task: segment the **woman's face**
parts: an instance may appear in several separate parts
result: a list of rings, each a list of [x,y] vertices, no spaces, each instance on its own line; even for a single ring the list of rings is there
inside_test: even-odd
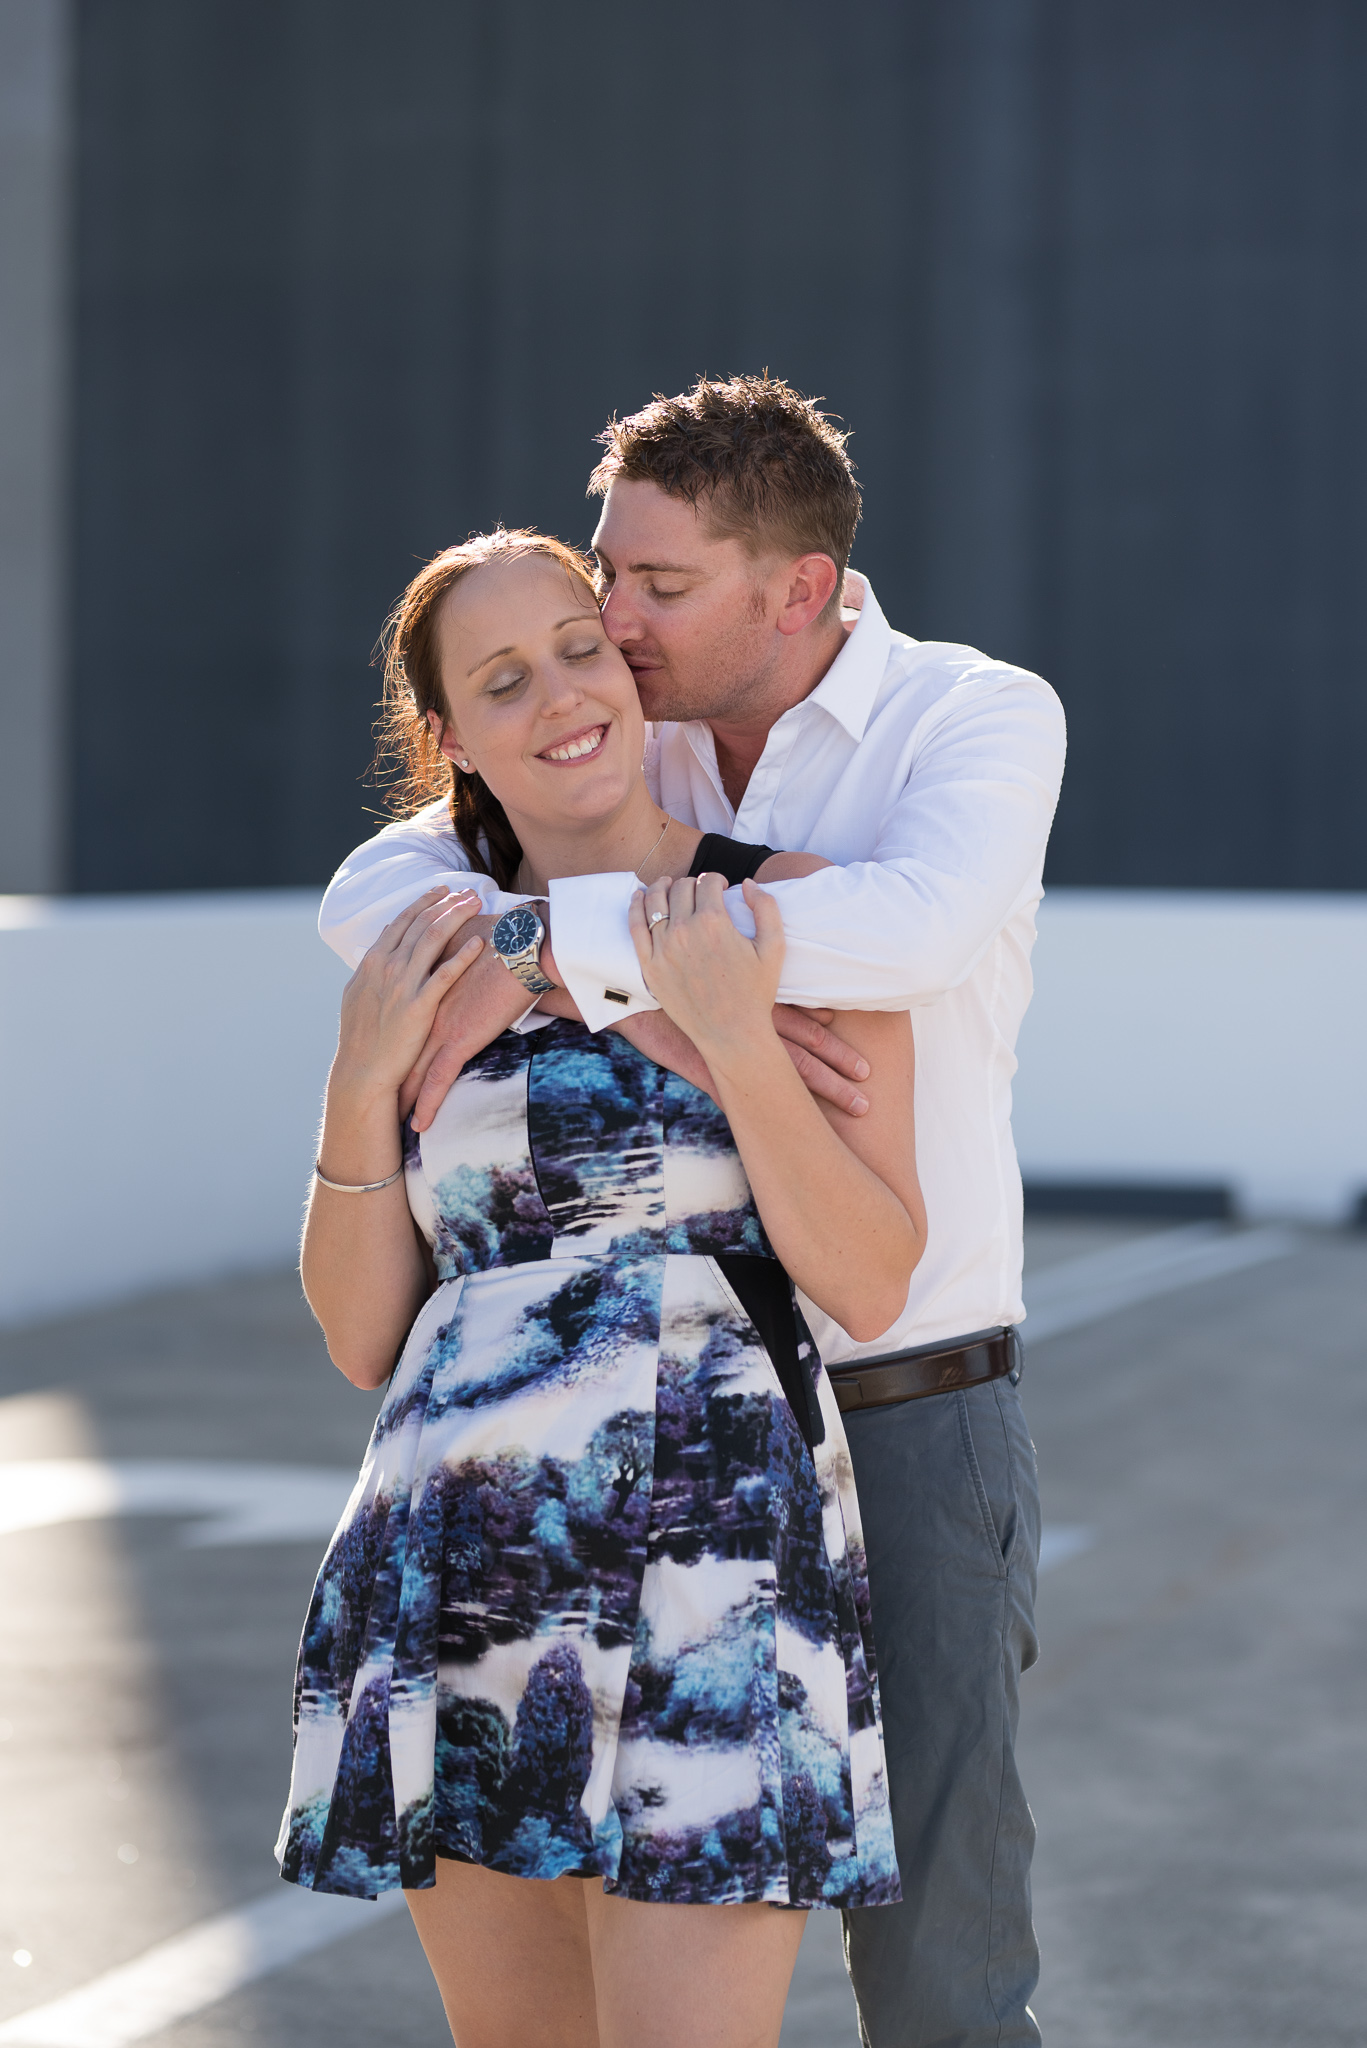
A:
[[[597,606],[584,585],[551,558],[535,554],[483,565],[464,576],[444,599],[436,630],[441,676],[450,716],[443,726],[435,713],[427,714],[445,756],[478,771],[514,821],[519,814],[545,823],[601,822],[611,817],[640,780],[645,724],[631,671],[604,631]]]

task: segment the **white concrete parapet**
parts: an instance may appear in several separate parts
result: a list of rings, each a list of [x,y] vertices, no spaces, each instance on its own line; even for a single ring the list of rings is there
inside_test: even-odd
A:
[[[1036,993],[1021,1032],[1013,1125],[1027,1181],[1225,1183],[1248,1215],[1342,1222],[1367,1186],[1367,896],[1352,894],[1091,890],[1051,889],[1041,909],[1034,963]]]
[[[345,969],[316,936],[318,892],[285,890],[72,899],[0,896],[0,1321],[16,1322],[169,1284],[288,1261],[294,1253]]]
[[[0,1322],[27,1320],[154,1287],[288,1261],[294,1253],[344,969],[315,935],[317,895],[308,890],[77,899],[0,898]],[[1022,1033],[1014,1128],[1027,1179],[1102,1182],[1228,1183],[1248,1214],[1342,1220],[1367,1180],[1367,897],[1058,890],[1041,908],[1035,998]]]

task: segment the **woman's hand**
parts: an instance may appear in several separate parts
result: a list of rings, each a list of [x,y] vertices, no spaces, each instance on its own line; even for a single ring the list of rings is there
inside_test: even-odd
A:
[[[756,938],[751,942],[736,929],[723,903],[727,884],[721,875],[708,874],[696,879],[662,877],[633,898],[629,915],[633,939],[647,988],[709,1063],[729,1051],[753,1047],[757,1037],[775,1037],[772,1019],[784,952],[782,916],[771,896],[747,879],[742,885],[746,902],[756,921]]]
[[[632,900],[629,923],[646,985],[707,1061],[711,1092],[728,1121],[774,1253],[805,1294],[860,1342],[874,1341],[891,1327],[906,1303],[910,1277],[925,1245],[925,1219],[914,1164],[914,1046],[907,1013],[869,1017],[845,1012],[841,1021],[855,1053],[878,1051],[876,1085],[881,1111],[860,1120],[813,1100],[799,1078],[771,1020],[784,952],[781,912],[766,890],[748,881],[742,886],[757,927],[754,942],[741,937],[724,906],[724,879],[712,874],[694,882],[662,880]]]
[[[453,896],[440,887],[428,892],[387,926],[360,964],[343,992],[338,1048],[329,1093],[339,1089],[356,1098],[397,1100],[398,1091],[422,1050],[441,999],[484,949],[482,937],[472,937],[447,961],[440,960],[444,949],[466,921],[480,912],[479,898],[472,890]]]

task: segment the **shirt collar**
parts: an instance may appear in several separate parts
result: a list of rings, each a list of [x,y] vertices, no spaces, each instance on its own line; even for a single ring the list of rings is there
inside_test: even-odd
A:
[[[847,574],[847,585],[862,589],[862,603],[858,617],[830,669],[804,703],[819,706],[837,720],[856,743],[861,741],[884,677],[892,644],[891,630],[867,579],[852,571]]]

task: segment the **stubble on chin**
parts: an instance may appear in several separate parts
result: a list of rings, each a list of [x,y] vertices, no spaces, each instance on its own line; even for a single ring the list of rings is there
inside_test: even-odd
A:
[[[668,681],[648,692],[638,690],[644,715],[652,723],[686,723],[725,715],[715,691],[693,697]]]
[[[636,682],[644,716],[654,723],[737,719],[747,716],[764,690],[765,676],[746,665],[743,650],[734,646],[719,651],[713,662],[698,665],[702,672],[691,682],[681,681],[668,670],[658,670]]]
[[[649,687],[637,686],[642,710],[647,721],[656,724],[668,722],[686,722],[701,715],[683,700],[682,696],[667,677],[657,675],[651,677]]]

